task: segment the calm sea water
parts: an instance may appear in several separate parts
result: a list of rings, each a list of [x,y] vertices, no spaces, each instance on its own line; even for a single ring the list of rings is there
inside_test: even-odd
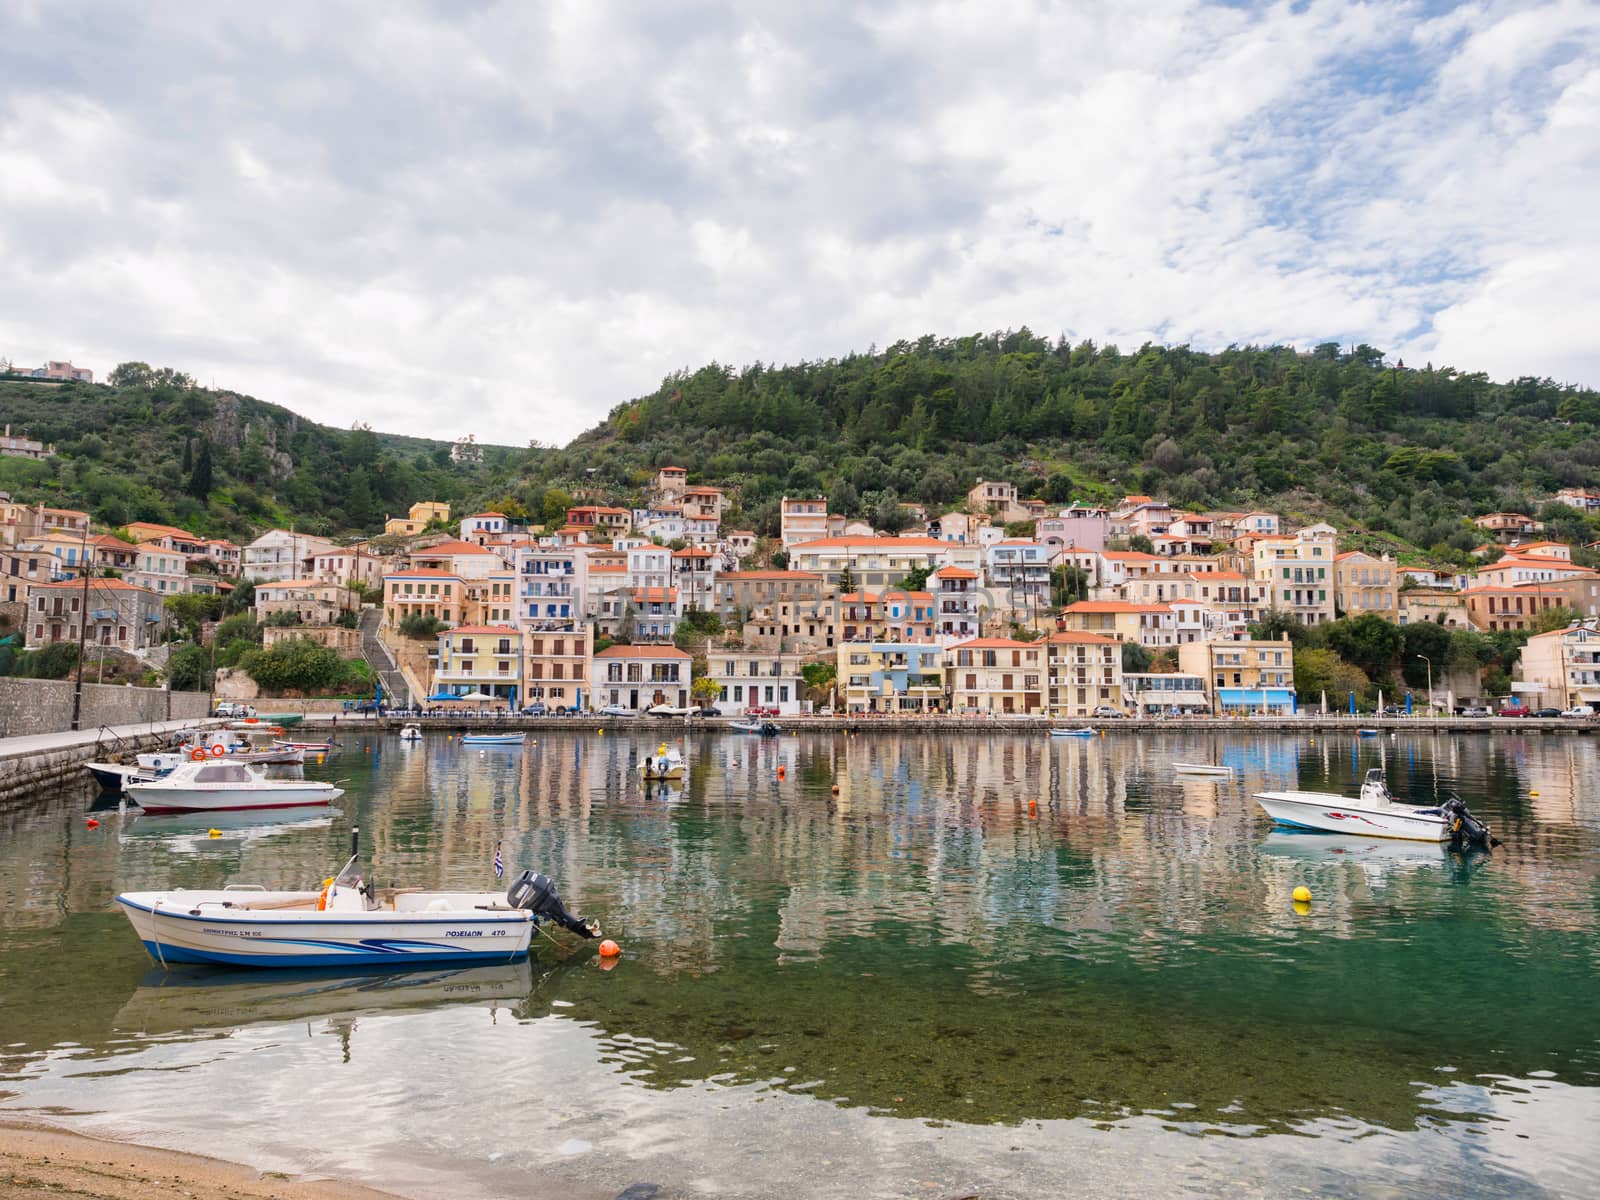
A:
[[[91,790],[68,788],[0,813],[0,1111],[250,1162],[265,1169],[335,1173],[432,1196],[528,1195],[535,1183],[583,1197],[651,1183],[659,1196],[1508,1195],[1600,1195],[1600,798],[1595,738],[1487,734],[1384,737],[1124,733],[1085,741],[1016,736],[702,736],[688,742],[689,784],[646,793],[632,766],[660,737],[583,730],[541,734],[523,750],[465,748],[439,734],[417,746],[356,734],[307,775],[349,781],[338,809],[213,818],[116,816],[86,829]],[[586,952],[507,968],[339,976],[155,969],[110,899],[119,890],[250,882],[308,887],[342,862],[354,821],[379,883],[490,888],[497,841],[510,873],[529,865],[555,876],[570,907],[597,918],[626,951],[613,970]],[[1506,843],[1490,855],[1464,858],[1430,846],[1271,832],[1250,794],[1269,785],[1352,791],[1367,766],[1382,766],[1401,796],[1458,790]],[[1174,760],[1233,765],[1231,780],[1179,778]],[[1290,903],[1298,883],[1315,894],[1306,912]]]

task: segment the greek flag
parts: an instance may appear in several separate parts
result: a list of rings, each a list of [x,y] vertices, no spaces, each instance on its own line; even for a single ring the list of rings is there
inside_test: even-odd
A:
[[[504,868],[501,850],[501,843],[497,842],[493,865],[496,878],[499,879],[503,877],[504,873]]]

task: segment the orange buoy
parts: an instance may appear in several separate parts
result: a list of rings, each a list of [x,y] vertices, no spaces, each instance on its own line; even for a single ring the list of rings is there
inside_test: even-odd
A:
[[[208,758],[204,749],[196,748],[190,755],[191,761],[204,761]]]
[[[91,817],[86,820],[86,827],[90,829],[98,828],[100,823],[97,819]]]
[[[831,793],[837,796],[840,792],[840,786],[836,783],[831,786]]]
[[[1028,808],[1030,817],[1037,817],[1037,801],[1034,799],[1029,799]]]
[[[777,769],[777,776],[779,779],[783,779],[786,773],[786,769],[783,765],[779,765]]]
[[[617,958],[621,953],[621,948],[614,940],[606,939],[601,942],[598,948],[598,952],[602,958]]]

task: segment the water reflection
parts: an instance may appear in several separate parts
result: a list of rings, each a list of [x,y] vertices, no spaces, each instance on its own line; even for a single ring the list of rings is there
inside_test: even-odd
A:
[[[1153,1113],[1189,1128],[1245,1133],[1314,1129],[1327,1120],[1402,1131],[1465,1118],[1427,1091],[1443,1067],[1465,1081],[1542,1078],[1587,1090],[1600,1070],[1592,1007],[1597,938],[1595,748],[1592,739],[1473,735],[1367,739],[1203,732],[1079,739],[859,735],[673,738],[691,762],[687,783],[644,788],[634,766],[662,737],[546,733],[514,755],[431,736],[418,746],[357,735],[307,775],[347,780],[340,813],[256,823],[109,817],[97,832],[83,827],[85,795],[65,792],[0,815],[0,1001],[7,1016],[5,1073],[23,1098],[69,1088],[57,1062],[109,1054],[174,1055],[173,1034],[287,1020],[343,1020],[345,1049],[359,1059],[364,1035],[347,1016],[394,1006],[423,1028],[461,997],[447,981],[150,979],[148,959],[108,903],[116,890],[245,882],[306,887],[341,860],[349,822],[359,821],[378,882],[429,887],[491,887],[494,846],[503,843],[508,872],[529,865],[553,875],[572,908],[597,916],[628,953],[619,969],[602,974],[589,959],[483,981],[481,998],[513,1017],[461,1045],[470,1058],[544,1053],[553,1027],[600,1044],[600,1070],[637,1089],[750,1085],[871,1112],[973,1124],[1079,1118],[1122,1126]],[[1270,832],[1250,797],[1268,786],[1353,792],[1368,766],[1382,766],[1396,795],[1424,798],[1458,790],[1507,843],[1490,857],[1460,858],[1438,847]],[[1179,777],[1173,762],[1226,764],[1230,777]],[[1316,897],[1304,913],[1288,902],[1300,883]]]

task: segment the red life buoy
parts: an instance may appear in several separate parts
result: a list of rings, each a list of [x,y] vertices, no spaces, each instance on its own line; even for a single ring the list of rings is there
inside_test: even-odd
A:
[[[197,747],[190,755],[191,760],[198,762],[205,761],[207,757],[205,750]]]
[[[226,749],[222,743],[212,744],[210,750],[211,757],[219,758],[225,755]]]

